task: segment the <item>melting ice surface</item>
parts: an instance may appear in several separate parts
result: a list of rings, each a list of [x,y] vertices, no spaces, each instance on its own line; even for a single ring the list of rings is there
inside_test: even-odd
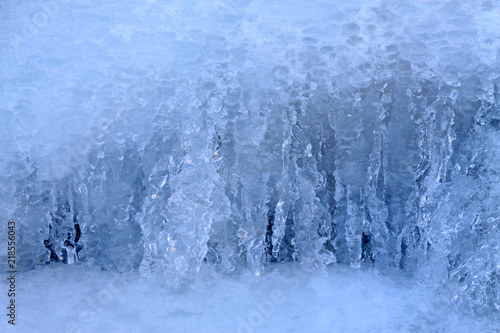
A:
[[[454,1],[209,1],[196,4],[179,1],[5,1],[0,2],[0,175],[1,259],[6,260],[6,220],[17,221],[20,269],[24,271],[49,262],[77,263],[114,272],[137,273],[168,288],[188,288],[208,273],[217,280],[269,275],[275,267],[291,261],[309,272],[327,270],[339,264],[379,272],[396,270],[408,278],[408,284],[426,282],[429,289],[442,291],[450,307],[487,319],[499,315],[500,299],[500,8],[495,1],[458,0]],[[341,274],[345,283],[356,279],[356,272]]]

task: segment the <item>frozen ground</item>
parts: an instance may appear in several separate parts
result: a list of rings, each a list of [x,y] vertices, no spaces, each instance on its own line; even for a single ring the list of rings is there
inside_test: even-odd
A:
[[[312,276],[297,266],[277,264],[274,272],[257,277],[243,275],[237,278],[225,278],[214,283],[210,276],[188,288],[173,292],[156,284],[153,279],[142,279],[138,273],[114,273],[80,265],[51,265],[24,273],[18,277],[18,321],[15,329],[8,327],[7,332],[216,332],[500,332],[499,318],[484,316],[473,318],[459,313],[447,305],[447,301],[428,287],[398,273],[382,273],[371,270],[355,270],[339,265]],[[7,324],[3,319],[2,326]]]

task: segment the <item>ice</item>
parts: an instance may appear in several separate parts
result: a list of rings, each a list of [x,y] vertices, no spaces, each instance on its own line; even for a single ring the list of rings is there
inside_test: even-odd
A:
[[[495,2],[453,1],[346,1],[326,2],[223,0],[195,4],[178,1],[42,1],[28,2],[7,0],[0,3],[0,219],[17,221],[20,270],[26,272],[40,265],[57,262],[149,277],[167,287],[183,288],[195,284],[206,269],[221,279],[266,275],[279,263],[292,262],[317,272],[344,264],[356,269],[399,269],[411,283],[427,282],[432,290],[443,290],[446,300],[466,313],[494,316],[500,311],[500,176],[498,168],[500,161],[500,8]],[[6,260],[6,223],[1,223],[0,259]]]

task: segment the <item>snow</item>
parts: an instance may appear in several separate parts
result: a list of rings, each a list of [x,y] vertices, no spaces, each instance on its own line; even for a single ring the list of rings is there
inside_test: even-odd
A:
[[[417,282],[397,271],[378,272],[372,269],[355,270],[342,265],[311,274],[298,265],[278,264],[272,266],[270,272],[257,277],[250,275],[236,278],[226,277],[216,280],[208,273],[193,285],[175,290],[167,289],[150,279],[141,278],[137,272],[117,273],[79,265],[66,266],[53,264],[18,275],[19,303],[17,324],[14,328],[2,321],[3,332],[90,332],[206,332],[317,332],[499,332],[500,328],[498,316],[476,318],[456,311],[445,300],[442,293],[435,293],[428,285]]]

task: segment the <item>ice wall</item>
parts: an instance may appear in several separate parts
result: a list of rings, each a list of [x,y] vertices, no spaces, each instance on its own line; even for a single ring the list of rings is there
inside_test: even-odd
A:
[[[139,269],[144,276],[156,275],[172,286],[194,279],[201,267],[209,266],[222,274],[247,268],[258,274],[273,261],[298,261],[309,268],[336,263],[402,268],[421,278],[452,285],[451,299],[460,305],[483,311],[500,308],[500,166],[500,9],[494,1],[338,1],[334,2],[224,1],[196,4],[179,1],[46,1],[6,1],[0,2],[0,146],[0,217],[17,221],[20,231],[19,251],[24,269],[50,261],[85,262],[120,271]]]

